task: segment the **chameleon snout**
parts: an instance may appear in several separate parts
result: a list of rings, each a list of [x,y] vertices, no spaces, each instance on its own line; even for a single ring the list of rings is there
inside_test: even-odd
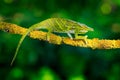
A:
[[[94,31],[94,29],[89,27],[88,30],[89,31]]]

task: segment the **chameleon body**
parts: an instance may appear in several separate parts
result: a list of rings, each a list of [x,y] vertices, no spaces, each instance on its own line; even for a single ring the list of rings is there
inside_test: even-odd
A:
[[[25,38],[29,33],[30,32],[34,30],[45,29],[49,32],[47,32],[47,38],[46,36],[47,40],[49,40],[50,34],[50,33],[54,32],[63,33],[67,33],[70,38],[73,39],[72,35],[70,34],[74,34],[76,36],[73,38],[77,39],[81,39],[85,41],[86,43],[85,38],[86,40],[87,36],[79,36],[79,34],[84,34],[88,32],[89,31],[93,31],[93,28],[91,28],[84,24],[73,21],[68,19],[60,18],[51,18],[47,19],[39,23],[32,25],[21,38],[16,49],[16,51],[11,63],[11,65],[12,65],[15,59],[19,49],[21,45],[21,44]]]

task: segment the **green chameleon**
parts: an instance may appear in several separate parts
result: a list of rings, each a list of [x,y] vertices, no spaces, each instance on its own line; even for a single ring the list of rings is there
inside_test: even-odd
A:
[[[21,44],[25,38],[30,32],[34,30],[45,29],[48,31],[47,34],[46,39],[47,37],[48,42],[49,40],[50,35],[52,32],[63,33],[67,33],[67,35],[68,35],[70,39],[74,39],[73,38],[71,34],[74,34],[75,35],[75,39],[81,39],[85,41],[86,44],[86,40],[87,36],[79,36],[79,34],[84,34],[88,32],[89,31],[93,31],[93,28],[91,28],[84,24],[73,21],[68,19],[60,18],[50,18],[48,19],[47,19],[39,23],[32,25],[21,38],[16,49],[16,51],[11,63],[11,65],[12,65],[17,55],[19,49],[21,45]]]

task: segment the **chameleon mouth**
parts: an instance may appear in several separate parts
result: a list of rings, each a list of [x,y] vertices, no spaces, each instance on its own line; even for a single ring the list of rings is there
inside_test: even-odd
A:
[[[85,30],[80,30],[80,32],[81,32],[85,33],[89,31]]]
[[[90,31],[94,31],[94,29],[89,27],[88,31],[89,30]]]

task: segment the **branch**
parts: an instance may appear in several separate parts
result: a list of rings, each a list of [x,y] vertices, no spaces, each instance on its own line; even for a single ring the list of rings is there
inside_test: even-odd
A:
[[[51,34],[50,37],[49,43],[61,45],[59,44],[65,44],[73,46],[82,47],[90,48],[95,49],[109,49],[120,48],[120,40],[99,40],[98,38],[90,39],[85,40],[87,41],[87,44],[84,44],[86,43],[82,40],[73,40],[69,38],[61,37],[57,35],[53,34]],[[11,23],[1,22],[0,23],[0,30],[2,30],[10,33],[24,35],[24,33],[25,33],[27,29]],[[33,31],[27,36],[29,36],[34,39],[37,39],[47,41],[46,38],[47,33],[46,32],[38,31]]]

